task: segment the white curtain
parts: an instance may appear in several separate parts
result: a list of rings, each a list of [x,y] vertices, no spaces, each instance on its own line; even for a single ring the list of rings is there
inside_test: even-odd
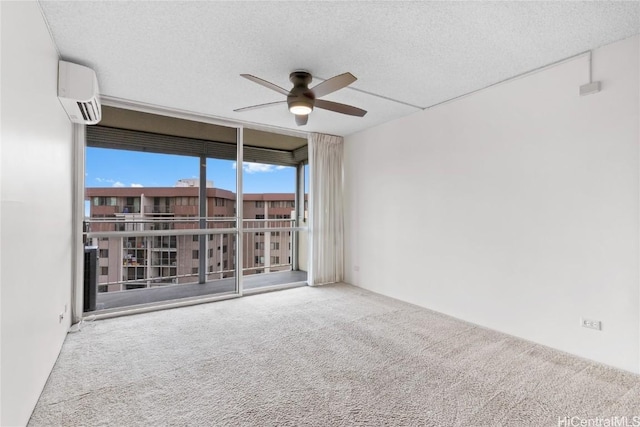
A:
[[[344,232],[343,211],[343,137],[313,133],[309,136],[311,201],[310,231],[312,239],[311,256],[311,285],[317,285],[343,281],[343,236]]]

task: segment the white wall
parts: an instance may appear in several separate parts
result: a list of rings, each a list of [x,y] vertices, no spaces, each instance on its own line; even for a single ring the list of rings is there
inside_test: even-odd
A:
[[[634,372],[640,372],[639,203],[639,97],[638,36],[593,51],[593,77],[602,82],[602,92],[582,98],[578,94],[579,86],[588,81],[588,58],[582,57],[431,109],[349,136],[345,139],[346,243],[346,279],[350,283],[510,334]],[[580,327],[581,316],[604,322],[600,332]]]
[[[1,319],[1,426],[26,425],[58,354],[70,324],[70,312],[59,322],[59,315],[66,305],[70,308],[72,221],[72,127],[57,99],[57,53],[36,2],[1,2],[1,143],[0,243]]]

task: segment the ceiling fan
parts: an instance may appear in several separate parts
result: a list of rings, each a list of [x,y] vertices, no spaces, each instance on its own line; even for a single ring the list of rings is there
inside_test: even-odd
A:
[[[289,79],[293,84],[293,88],[289,91],[263,79],[247,74],[240,74],[245,78],[286,96],[286,100],[262,104],[236,109],[235,113],[287,103],[290,112],[295,115],[296,125],[301,126],[307,124],[309,114],[313,111],[314,107],[349,115],[361,117],[365,115],[367,111],[353,106],[320,99],[319,98],[334,92],[347,86],[358,79],[350,73],[340,74],[322,82],[312,88],[308,87],[312,80],[312,75],[305,71],[295,71],[290,74]]]

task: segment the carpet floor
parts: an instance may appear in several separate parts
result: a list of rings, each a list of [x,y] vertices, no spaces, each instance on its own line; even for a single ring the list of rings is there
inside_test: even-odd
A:
[[[79,333],[69,334],[28,426],[160,426],[164,425],[219,426],[568,426],[584,420],[623,420],[640,424],[640,377],[477,326],[348,285],[335,285],[320,287],[305,287],[183,308],[86,323]]]

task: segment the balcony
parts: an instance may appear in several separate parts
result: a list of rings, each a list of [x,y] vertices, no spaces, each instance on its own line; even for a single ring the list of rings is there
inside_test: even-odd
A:
[[[233,218],[158,218],[145,216],[126,220],[118,218],[88,220],[87,224],[86,245],[98,247],[99,258],[97,275],[98,281],[97,310],[117,310],[122,308],[162,302],[232,294],[237,292],[236,288],[238,232]],[[307,273],[299,268],[299,259],[306,259],[306,245],[299,244],[298,233],[304,235],[306,230],[295,227],[294,220],[244,220],[242,228],[242,288],[244,293],[284,286],[301,286],[306,284]]]
[[[204,284],[194,283],[161,287],[135,289],[124,291],[97,293],[97,310],[104,310],[168,301],[185,299],[204,296],[231,294],[235,292],[235,278],[227,278],[205,282]],[[307,279],[307,273],[303,271],[293,271],[289,271],[251,275],[244,278],[243,288],[248,291],[288,284],[295,286],[305,286]]]

